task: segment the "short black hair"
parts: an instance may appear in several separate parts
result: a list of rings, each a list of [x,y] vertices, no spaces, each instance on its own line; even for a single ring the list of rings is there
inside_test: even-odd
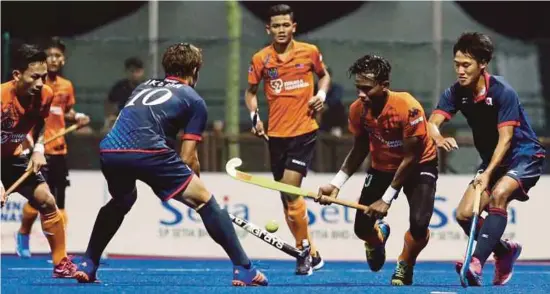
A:
[[[56,48],[60,50],[64,53],[65,53],[66,47],[65,43],[58,37],[52,37],[46,45],[46,49],[52,48]]]
[[[267,19],[267,23],[270,23],[271,19],[271,17],[275,16],[284,15],[289,15],[292,21],[294,22],[294,13],[292,9],[289,5],[285,4],[278,4],[270,7],[268,11]]]
[[[45,51],[36,44],[21,44],[18,48],[14,53],[12,63],[12,70],[18,70],[22,72],[26,70],[31,63],[40,62],[46,62],[47,57]]]
[[[140,58],[136,57],[130,57],[126,59],[124,63],[125,67],[126,70],[133,69],[143,69],[144,67],[143,62]]]
[[[472,57],[479,63],[489,63],[492,59],[494,48],[493,44],[490,38],[486,35],[482,33],[476,32],[465,32],[459,37],[457,41],[453,47],[453,57],[459,51]]]
[[[354,75],[358,74],[363,75],[369,74],[373,74],[375,81],[380,82],[388,81],[390,76],[391,70],[391,66],[389,62],[384,58],[377,55],[368,54],[356,60],[353,65],[350,66],[348,70],[348,75],[350,78]]]

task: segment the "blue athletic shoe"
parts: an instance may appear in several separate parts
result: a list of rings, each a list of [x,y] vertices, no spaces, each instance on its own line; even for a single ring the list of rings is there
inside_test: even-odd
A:
[[[242,266],[234,266],[233,272],[233,276],[232,285],[235,286],[268,286],[268,280],[265,275],[253,266],[249,269],[247,269]]]
[[[96,275],[98,267],[94,264],[92,260],[86,257],[83,257],[82,259],[77,265],[78,268],[74,274],[74,278],[80,283],[90,283],[99,282]]]
[[[29,241],[30,240],[29,235],[24,235],[18,232],[16,238],[16,254],[22,258],[30,258],[31,256]]]
[[[365,241],[365,249],[367,261],[370,268],[373,272],[379,271],[383,266],[386,260],[386,256],[385,245],[389,237],[390,233],[390,228],[388,224],[382,220],[378,220],[376,225],[378,226],[380,231],[382,242],[379,246],[371,246]]]

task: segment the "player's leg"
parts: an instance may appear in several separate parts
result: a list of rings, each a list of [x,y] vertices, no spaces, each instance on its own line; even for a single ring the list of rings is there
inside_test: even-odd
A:
[[[419,167],[406,182],[404,188],[404,193],[408,200],[410,212],[409,215],[409,230],[405,233],[403,250],[398,259],[397,265],[391,280],[392,285],[400,286],[405,285],[411,285],[413,282],[413,276],[414,268],[418,256],[428,243],[430,235],[428,227],[433,213],[436,188],[436,182],[438,177],[437,162],[432,162],[419,165]]]
[[[469,235],[473,214],[473,206],[475,197],[480,195],[476,195],[472,180],[469,184],[456,210],[456,220],[467,236]],[[482,193],[480,207],[481,211],[488,207],[490,199],[489,196],[489,191],[485,191]],[[493,251],[496,254],[500,254],[507,251],[506,242],[502,239],[495,247]],[[473,237],[477,240],[480,230],[485,220],[483,217],[479,216],[476,228],[476,236]],[[498,179],[506,171],[498,170],[495,179]],[[491,187],[495,184],[496,180],[493,179],[489,186]],[[479,169],[478,173],[483,172],[483,169]]]
[[[272,170],[275,180],[294,186],[300,187],[303,179],[307,174],[307,170],[311,162],[315,148],[317,132],[316,131],[291,138],[274,138],[270,139],[269,146]],[[310,275],[314,269],[316,270],[322,268],[324,263],[309,234],[307,209],[306,200],[302,197],[281,193],[286,222],[295,239],[297,248],[303,248],[303,240],[307,240],[311,249],[311,258],[298,259],[296,266],[296,274],[301,275]]]
[[[136,179],[134,172],[135,168],[127,163],[130,161],[139,161],[140,157],[132,157],[134,154],[127,154],[107,153],[101,155],[101,170],[107,182],[109,192],[112,198],[99,211],[95,222],[85,254],[78,266],[78,270],[74,275],[78,282],[85,283],[95,282],[97,278],[97,272],[103,252],[120,227],[126,215],[131,209],[137,198],[137,191],[135,183]]]
[[[261,272],[254,268],[243,249],[237,236],[232,222],[226,210],[221,209],[214,196],[208,191],[203,183],[180,158],[174,151],[162,154],[151,155],[142,160],[149,168],[139,173],[139,179],[150,185],[162,201],[173,199],[181,202],[196,210],[201,217],[205,227],[212,239],[224,249],[234,265],[234,274],[233,285],[237,286],[256,285],[267,285],[267,279]]]
[[[364,241],[367,261],[371,270],[375,272],[379,271],[383,266],[386,260],[385,245],[389,237],[390,231],[390,227],[385,221],[376,219],[367,215],[362,211],[357,210],[355,218],[354,230],[357,237]],[[380,199],[391,182],[393,178],[393,173],[383,172],[370,168],[367,173],[359,201],[359,203],[368,206]]]
[[[508,221],[507,216],[507,208],[510,201],[514,200],[524,201],[528,200],[527,192],[537,183],[543,169],[543,157],[536,157],[519,160],[508,171],[495,185],[491,193],[491,200],[489,204],[489,214],[480,231],[480,237],[474,251],[468,274],[473,276],[476,280],[480,280],[481,276],[481,270],[495,245],[500,242]],[[520,254],[522,248],[518,243],[510,242],[507,247],[508,251],[502,254],[495,254],[495,275],[493,283],[499,285],[507,283],[512,275],[513,264]]]
[[[49,189],[41,172],[28,177],[21,185],[17,191],[31,202],[32,206],[36,207],[40,213],[43,232],[50,245],[54,267],[53,276],[61,278],[70,277],[74,274],[75,268],[74,264],[68,259],[66,252],[66,243],[65,229],[62,217],[58,209],[54,198]],[[18,157],[7,160],[3,160],[2,165],[3,182],[8,186],[17,180],[25,171],[28,165],[28,157]],[[7,182],[4,182],[4,174],[7,173]]]
[[[475,197],[478,197],[475,191],[472,180],[469,184],[456,210],[456,220],[467,236],[469,235],[473,214],[473,205]],[[497,169],[494,176],[489,184],[488,190],[482,193],[481,198],[480,209],[485,210],[488,208],[490,200],[489,193],[496,181],[506,173],[506,170],[502,169]],[[508,241],[504,240],[500,240],[495,246],[492,251],[496,256],[506,254],[509,250]],[[478,241],[478,237],[485,221],[485,217],[479,216],[476,226],[476,235],[473,237]],[[462,261],[456,263],[456,271],[459,275],[462,267],[463,266]],[[483,172],[483,167],[478,170],[478,174]]]
[[[21,225],[17,235],[16,251],[18,255],[24,258],[27,258],[31,256],[29,244],[32,227],[38,216],[38,210],[35,204],[34,208],[31,201],[29,201],[23,206],[22,214]],[[64,214],[56,197],[57,189],[55,182],[57,167],[56,163],[51,156],[46,155],[46,157],[48,164],[41,169],[41,172],[44,177],[52,195],[56,198],[56,202],[61,213]]]
[[[206,188],[201,180],[195,174],[189,173],[190,180],[183,192],[176,195],[173,199],[181,202],[196,210],[200,216],[207,231],[211,238],[222,247],[229,257],[234,267],[233,271],[234,273],[232,284],[235,286],[247,286],[252,285],[267,286],[268,281],[264,274],[255,268],[242,247],[230,218],[226,210],[221,209],[216,199]]]
[[[37,218],[39,213],[37,208],[33,207],[29,200],[23,207],[22,211],[21,224],[16,236],[16,254],[22,258],[31,258],[30,243],[30,235],[33,225]]]

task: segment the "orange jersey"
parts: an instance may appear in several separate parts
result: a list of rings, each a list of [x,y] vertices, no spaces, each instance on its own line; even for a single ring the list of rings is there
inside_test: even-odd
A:
[[[322,57],[316,46],[307,43],[292,41],[292,47],[284,61],[281,60],[272,45],[264,48],[253,56],[248,75],[248,84],[258,84],[264,79],[264,90],[268,103],[269,110],[268,135],[276,137],[295,137],[318,129],[318,125],[312,116],[308,115],[308,100],[313,97],[314,85],[313,71],[320,76],[323,72],[325,67],[322,61]]]
[[[75,97],[72,83],[68,80],[58,75],[54,81],[48,79],[45,83],[53,89],[54,95],[53,101],[50,110],[50,114],[45,121],[45,128],[44,139],[47,140],[62,131],[65,127],[65,114],[75,105]],[[67,154],[67,146],[64,137],[60,137],[45,146],[45,154],[54,155],[63,155]]]
[[[45,85],[42,89],[41,97],[33,97],[31,102],[28,107],[24,108],[20,103],[15,92],[15,81],[9,81],[1,85],[1,157],[20,156],[23,150],[26,146],[27,135],[31,132],[32,128],[38,123],[40,119],[44,119],[48,116],[51,103],[53,99],[53,92],[49,86]]]
[[[426,162],[436,158],[436,150],[434,142],[429,136],[427,132],[427,120],[423,109],[419,102],[411,95],[405,92],[396,92],[388,91],[388,98],[387,102],[378,118],[372,117],[371,109],[366,109],[362,101],[358,99],[350,106],[349,121],[349,130],[356,136],[363,134],[369,134],[370,142],[370,150],[372,161],[372,167],[378,170],[392,172],[396,171],[404,157],[403,142],[404,138],[417,137],[421,139],[424,146],[424,150],[421,156],[420,163]]]

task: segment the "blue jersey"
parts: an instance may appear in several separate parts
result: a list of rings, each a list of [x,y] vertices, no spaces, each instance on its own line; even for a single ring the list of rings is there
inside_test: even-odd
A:
[[[484,94],[475,98],[472,91],[461,86],[457,83],[446,89],[441,97],[434,113],[439,113],[449,119],[459,111],[464,115],[473,133],[474,144],[484,164],[489,164],[499,139],[498,128],[505,126],[515,126],[511,146],[501,165],[509,165],[517,158],[530,155],[545,154],[545,151],[528,121],[523,108],[520,104],[518,94],[502,77],[485,74],[486,89]]]
[[[193,88],[172,78],[151,79],[139,85],[132,93],[125,106],[121,111],[112,129],[100,143],[100,151],[107,152],[140,151],[174,149],[177,136],[180,130],[184,131],[183,139],[187,139],[200,141],[207,121],[207,109],[204,101]]]

